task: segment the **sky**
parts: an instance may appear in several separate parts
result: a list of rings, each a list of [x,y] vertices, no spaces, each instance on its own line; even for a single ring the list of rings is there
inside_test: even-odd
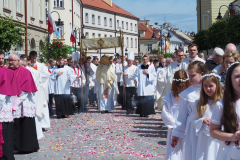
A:
[[[154,25],[156,21],[159,24],[163,24],[165,22],[164,19],[164,14],[166,22],[169,22],[174,26],[180,30],[189,32],[193,32],[191,31],[197,32],[197,23],[196,0],[113,0],[113,4],[114,3],[129,12],[137,17],[141,20],[145,20],[143,19],[150,20],[150,24]]]

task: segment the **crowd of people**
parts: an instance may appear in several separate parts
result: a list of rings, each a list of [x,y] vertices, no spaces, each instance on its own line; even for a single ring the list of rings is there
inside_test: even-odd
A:
[[[216,47],[206,61],[203,53],[198,54],[198,47],[195,43],[188,46],[189,56],[185,55],[183,50],[179,49],[171,58],[165,58],[160,54],[155,61],[147,55],[142,55],[141,63],[135,57],[133,52],[129,52],[126,59],[125,53],[120,51],[118,59],[104,55],[100,58],[84,57],[78,52],[74,52],[70,58],[59,57],[55,60],[50,58],[47,64],[37,62],[37,52],[31,51],[28,56],[11,53],[8,58],[8,63],[4,63],[4,52],[0,50],[0,159],[14,159],[14,153],[31,153],[39,150],[38,140],[44,137],[43,131],[50,128],[50,118],[56,114],[57,118],[67,118],[72,115],[87,111],[90,105],[95,106],[102,114],[114,110],[114,106],[120,106],[122,110],[126,110],[126,114],[138,114],[142,117],[147,117],[155,113],[155,109],[160,109],[163,120],[168,129],[166,152],[166,159],[171,160],[233,160],[240,159],[239,145],[240,137],[239,125],[240,111],[240,59],[239,54],[234,44],[228,44],[224,51],[220,48]],[[134,98],[137,110],[132,102]]]

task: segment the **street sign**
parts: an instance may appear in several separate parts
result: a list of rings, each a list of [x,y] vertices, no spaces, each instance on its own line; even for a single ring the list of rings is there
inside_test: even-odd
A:
[[[75,47],[70,47],[68,48],[69,52],[75,52]]]

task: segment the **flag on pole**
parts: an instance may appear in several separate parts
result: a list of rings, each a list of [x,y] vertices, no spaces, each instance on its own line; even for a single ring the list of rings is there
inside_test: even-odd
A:
[[[235,15],[236,13],[236,7],[234,3],[233,2],[232,11],[232,15]]]
[[[74,30],[76,29],[73,28],[71,33],[70,40],[72,43],[76,43],[75,32]]]
[[[164,48],[166,53],[167,50],[167,46],[168,48],[167,43],[165,40],[165,48]]]
[[[148,56],[148,49],[146,49],[146,53]]]
[[[58,34],[57,28],[55,22],[52,17],[51,12],[48,12],[48,30],[49,34],[51,34],[56,31],[57,31],[58,35],[59,38],[59,32]]]

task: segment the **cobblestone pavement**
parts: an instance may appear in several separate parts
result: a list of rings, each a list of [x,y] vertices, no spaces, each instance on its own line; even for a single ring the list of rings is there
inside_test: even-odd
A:
[[[65,119],[51,119],[51,128],[44,133],[45,137],[39,141],[40,149],[37,153],[15,155],[16,160],[29,160],[27,159],[40,160],[48,159],[55,160],[59,160],[63,159],[70,160],[78,159],[82,160],[103,159],[107,160],[110,159],[122,160],[157,159],[165,159],[165,148],[167,132],[167,129],[164,125],[159,112],[155,115],[150,116],[149,118],[139,117],[139,115],[126,115],[119,107],[115,107],[115,110],[108,113],[104,113],[102,114],[93,107],[90,107],[89,111],[78,114]]]

